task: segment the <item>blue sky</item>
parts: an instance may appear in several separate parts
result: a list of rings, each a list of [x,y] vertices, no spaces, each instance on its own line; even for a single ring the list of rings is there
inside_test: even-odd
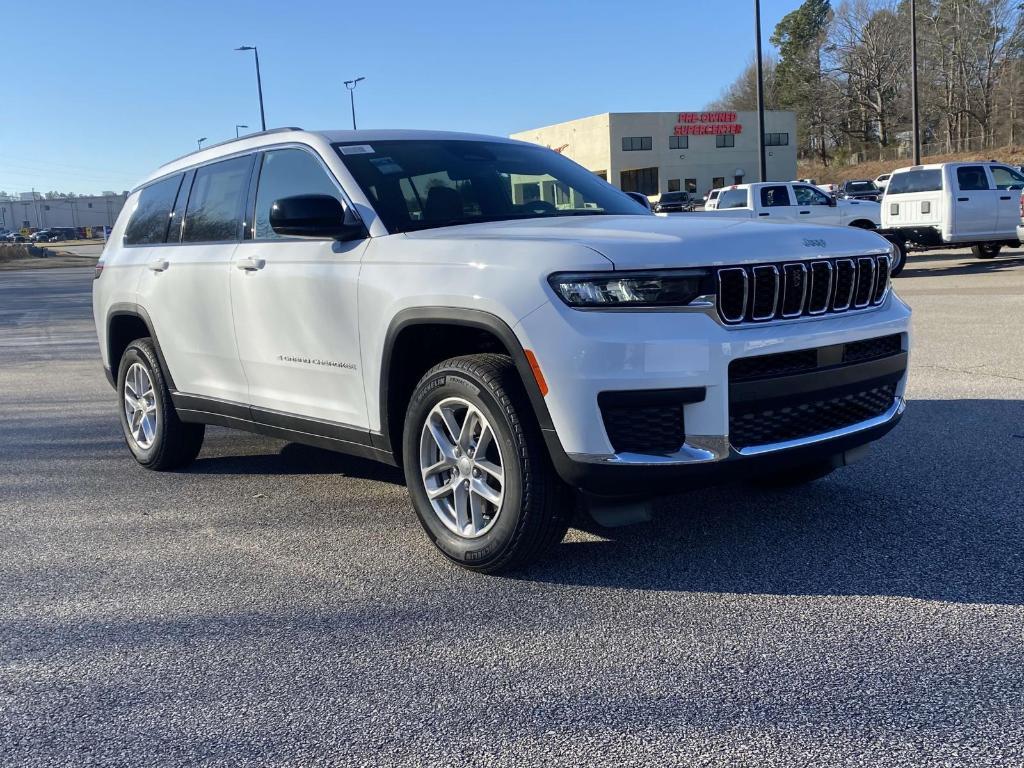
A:
[[[343,80],[365,75],[356,95],[358,126],[450,129],[502,134],[606,111],[675,111],[701,108],[734,79],[752,55],[752,1],[682,0],[667,4],[569,0],[494,2],[395,0],[375,3],[313,2],[306,0],[111,1],[44,0],[10,3],[1,15],[4,32],[3,105],[0,109],[0,191],[18,192],[30,189],[87,192],[127,188],[160,163],[195,148],[198,136],[214,142],[233,136],[236,122],[258,129],[259,117],[252,54],[232,50],[241,44],[259,45],[268,127],[294,125],[309,128],[349,128],[349,104]],[[799,0],[761,0],[765,41],[778,19],[798,5]]]

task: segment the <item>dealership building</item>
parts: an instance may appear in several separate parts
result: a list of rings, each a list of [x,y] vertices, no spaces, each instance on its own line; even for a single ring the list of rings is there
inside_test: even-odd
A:
[[[546,146],[569,157],[624,191],[637,191],[652,197],[670,191],[687,191],[703,195],[710,189],[736,183],[757,182],[759,173],[756,112],[708,111],[697,112],[606,113],[512,134],[512,138]],[[794,112],[770,111],[765,114],[765,131],[767,180],[793,180],[797,174],[796,117]]]
[[[113,225],[128,196],[127,192],[120,193],[109,191],[99,195],[47,198],[37,192],[24,192],[14,196],[0,196],[0,229],[19,230],[44,229],[51,227],[70,227],[93,228]]]

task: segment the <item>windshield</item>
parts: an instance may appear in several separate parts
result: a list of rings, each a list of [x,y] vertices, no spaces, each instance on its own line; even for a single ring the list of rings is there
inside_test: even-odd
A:
[[[660,202],[672,202],[687,201],[687,193],[681,192],[669,192],[661,194]]]
[[[550,150],[537,146],[499,142],[448,140],[387,140],[360,144],[335,144],[336,150],[390,232],[402,232],[453,225],[491,221],[610,214],[651,215],[647,209],[579,165]]]
[[[856,193],[865,192],[876,192],[877,190],[873,182],[867,181],[858,181],[854,182],[849,182],[847,186],[848,191]]]

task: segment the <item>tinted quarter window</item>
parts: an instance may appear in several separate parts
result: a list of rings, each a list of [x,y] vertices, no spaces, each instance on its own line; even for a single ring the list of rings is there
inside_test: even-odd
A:
[[[747,191],[744,189],[724,190],[720,195],[718,205],[718,209],[723,209],[742,208],[747,207]]]
[[[253,156],[245,156],[203,166],[197,169],[188,201],[183,229],[182,242],[209,242],[238,240],[241,230],[242,213]]]
[[[760,194],[762,207],[782,207],[790,205],[789,194],[786,186],[771,186],[761,188]]]
[[[960,191],[973,191],[988,190],[989,186],[984,167],[980,166],[966,166],[957,168],[957,178]]]
[[[183,174],[179,174],[150,185],[141,190],[138,205],[126,228],[124,239],[125,245],[140,245],[158,243],[163,243],[166,239],[171,213]]]
[[[914,170],[893,174],[887,188],[887,195],[914,193],[936,191],[942,191],[942,173],[940,169],[929,169],[925,170]]]
[[[300,149],[291,148],[269,151],[264,154],[259,177],[254,224],[254,238],[259,239],[281,238],[272,229],[269,222],[270,209],[275,200],[298,195],[329,195],[343,202],[341,194],[322,164],[308,152]]]

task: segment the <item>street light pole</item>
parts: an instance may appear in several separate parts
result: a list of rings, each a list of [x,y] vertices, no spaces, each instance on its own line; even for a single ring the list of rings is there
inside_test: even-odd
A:
[[[354,102],[354,91],[360,81],[365,80],[365,77],[358,77],[357,79],[344,81],[344,85],[350,94],[352,121],[353,130],[356,130],[356,120]]]
[[[759,182],[766,182],[765,131],[765,119],[764,86],[761,35],[760,0],[754,0],[755,32],[756,88],[758,119],[758,136]]]
[[[207,140],[207,137],[197,138],[197,143],[198,149],[201,149],[201,146],[203,142]]]
[[[911,26],[911,70],[912,128],[913,165],[921,165],[921,150],[919,120],[918,87],[917,44],[916,13],[916,0],[910,0]]]
[[[237,124],[235,125],[236,133],[236,138],[239,138],[240,135],[238,130],[243,128],[248,129],[248,125],[241,124]]]
[[[261,130],[266,132],[266,126],[260,67],[257,47],[253,46],[247,46],[243,45],[235,49],[237,51],[253,51],[255,61],[261,121]]]

